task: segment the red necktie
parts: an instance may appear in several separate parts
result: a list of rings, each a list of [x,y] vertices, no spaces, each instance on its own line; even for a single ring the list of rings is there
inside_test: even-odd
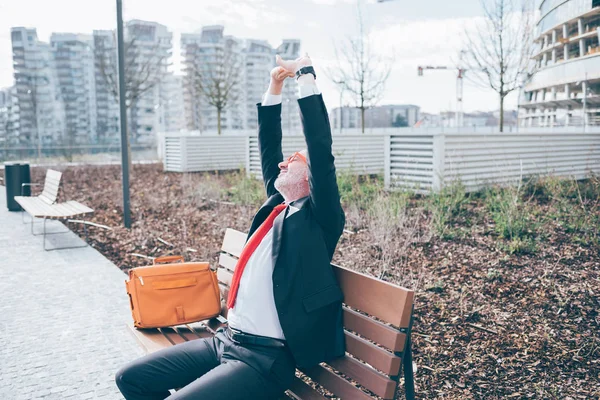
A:
[[[253,234],[244,247],[237,262],[232,281],[227,303],[227,307],[230,309],[234,307],[241,278],[244,269],[249,259],[263,239],[272,227],[275,219],[287,206],[284,204],[280,204],[275,207],[266,219]]]

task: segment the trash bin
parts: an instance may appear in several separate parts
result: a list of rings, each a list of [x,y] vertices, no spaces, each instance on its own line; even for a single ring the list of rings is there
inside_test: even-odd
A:
[[[12,162],[5,163],[4,181],[6,189],[7,203],[7,207],[9,211],[21,211],[22,209],[18,203],[14,200],[14,196],[20,196],[23,183],[31,183],[30,172],[30,163]],[[23,195],[28,196],[31,194],[31,187],[26,185],[23,189]]]

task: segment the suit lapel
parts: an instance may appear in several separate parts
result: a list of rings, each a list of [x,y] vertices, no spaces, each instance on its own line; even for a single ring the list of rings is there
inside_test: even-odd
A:
[[[272,250],[273,264],[275,269],[277,266],[277,262],[280,251],[282,241],[283,229],[284,223],[286,218],[289,211],[289,207],[293,206],[299,209],[298,212],[303,208],[305,204],[309,197],[305,197],[298,200],[291,202],[286,209],[282,212],[278,216],[274,221],[273,228],[273,241]]]

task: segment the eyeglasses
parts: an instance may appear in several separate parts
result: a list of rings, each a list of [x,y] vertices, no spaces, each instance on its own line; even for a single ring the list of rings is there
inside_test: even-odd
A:
[[[305,163],[307,163],[306,157],[302,154],[300,152],[296,152],[289,157],[288,156],[287,163],[289,163],[296,160],[300,160],[304,162]]]

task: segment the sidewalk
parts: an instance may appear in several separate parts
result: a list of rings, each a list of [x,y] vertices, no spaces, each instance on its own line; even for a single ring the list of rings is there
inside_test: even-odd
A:
[[[131,319],[124,283],[126,275],[92,247],[45,252],[42,247],[42,237],[30,234],[30,224],[22,224],[20,213],[7,211],[4,185],[0,187],[0,317],[0,400],[51,399],[123,399],[114,382],[114,374],[121,365],[143,354],[124,325]],[[83,242],[74,233],[49,236],[51,245],[76,245]],[[48,231],[63,230],[65,226],[55,221],[47,224]],[[34,225],[38,233],[42,224]]]

